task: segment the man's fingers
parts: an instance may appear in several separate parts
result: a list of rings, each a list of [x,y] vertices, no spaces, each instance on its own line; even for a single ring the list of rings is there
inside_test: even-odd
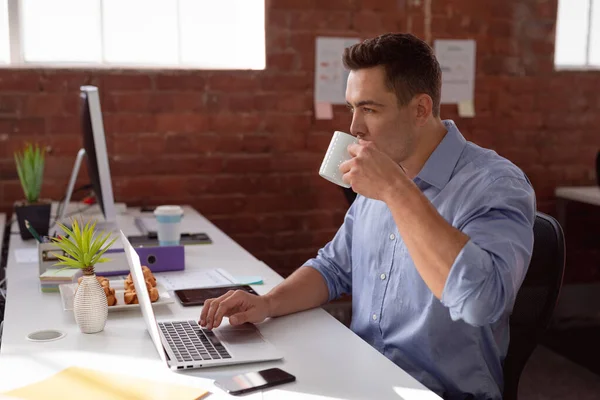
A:
[[[353,160],[351,159],[352,160],[348,160],[341,163],[339,167],[339,170],[343,175],[351,170]]]
[[[347,148],[348,153],[353,157],[357,156],[359,151],[361,147],[361,145],[355,143],[351,143]]]
[[[208,310],[205,321],[206,325],[208,329],[212,329],[212,325],[216,311],[222,301],[223,301],[230,297],[235,292],[231,291],[230,291],[209,303],[211,304],[208,306]],[[203,307],[207,307],[206,305]]]
[[[205,326],[206,324],[206,320],[210,306],[210,304],[216,299],[209,299],[205,301],[201,312],[200,319],[200,324],[201,326]]]
[[[351,176],[352,168],[354,167],[355,163],[355,159],[350,159],[340,164],[339,169],[339,170],[342,175],[342,181],[347,184],[351,184]]]
[[[223,317],[230,314],[239,306],[240,300],[237,296],[230,296],[229,298],[221,302],[217,309],[213,319],[212,326],[213,329],[218,327],[221,323]]]
[[[352,185],[352,181],[351,177],[350,172],[349,172],[342,174],[342,181],[347,184]]]
[[[206,320],[206,326],[208,329],[212,329],[213,319],[214,321],[214,315],[216,311],[220,304],[220,301],[216,300],[212,302],[211,302]]]

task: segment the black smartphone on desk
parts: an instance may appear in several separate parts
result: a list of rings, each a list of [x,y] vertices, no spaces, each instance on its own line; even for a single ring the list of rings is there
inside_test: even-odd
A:
[[[263,389],[286,383],[294,382],[297,379],[292,375],[278,368],[272,368],[259,371],[236,375],[229,378],[218,379],[214,382],[216,386],[222,389],[226,392],[232,395],[237,395]]]
[[[198,288],[174,290],[174,292],[183,306],[192,306],[203,305],[206,299],[217,298],[225,294],[231,290],[242,290],[252,294],[258,295],[249,285],[233,285],[229,286],[206,288]]]

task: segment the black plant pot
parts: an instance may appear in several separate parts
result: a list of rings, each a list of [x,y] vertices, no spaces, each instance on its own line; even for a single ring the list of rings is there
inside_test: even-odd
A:
[[[598,151],[596,158],[596,178],[598,186],[600,186],[600,151]]]
[[[23,240],[33,239],[33,235],[30,233],[25,224],[25,220],[28,220],[30,224],[37,232],[40,236],[44,236],[48,235],[50,222],[51,206],[50,201],[45,203],[31,204],[15,204],[15,211],[17,216],[17,220],[19,225],[20,235]]]

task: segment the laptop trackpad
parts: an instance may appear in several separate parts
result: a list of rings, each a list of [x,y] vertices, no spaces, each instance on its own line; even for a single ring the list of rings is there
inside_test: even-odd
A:
[[[250,324],[245,324],[241,326],[224,326],[219,329],[215,331],[222,340],[228,343],[233,344],[252,344],[261,343],[265,342],[259,332],[257,328]]]

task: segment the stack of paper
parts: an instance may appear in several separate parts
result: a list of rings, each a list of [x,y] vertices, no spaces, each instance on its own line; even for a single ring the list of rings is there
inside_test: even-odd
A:
[[[40,276],[40,284],[42,292],[58,292],[59,290],[58,285],[66,283],[73,283],[77,281],[78,277],[82,275],[81,269],[71,268],[66,268],[64,269],[49,269]]]
[[[192,288],[213,287],[235,285],[254,285],[263,284],[263,279],[259,276],[234,276],[222,268],[194,271],[187,270],[185,271],[178,271],[157,275],[157,280],[168,290],[190,289]]]

